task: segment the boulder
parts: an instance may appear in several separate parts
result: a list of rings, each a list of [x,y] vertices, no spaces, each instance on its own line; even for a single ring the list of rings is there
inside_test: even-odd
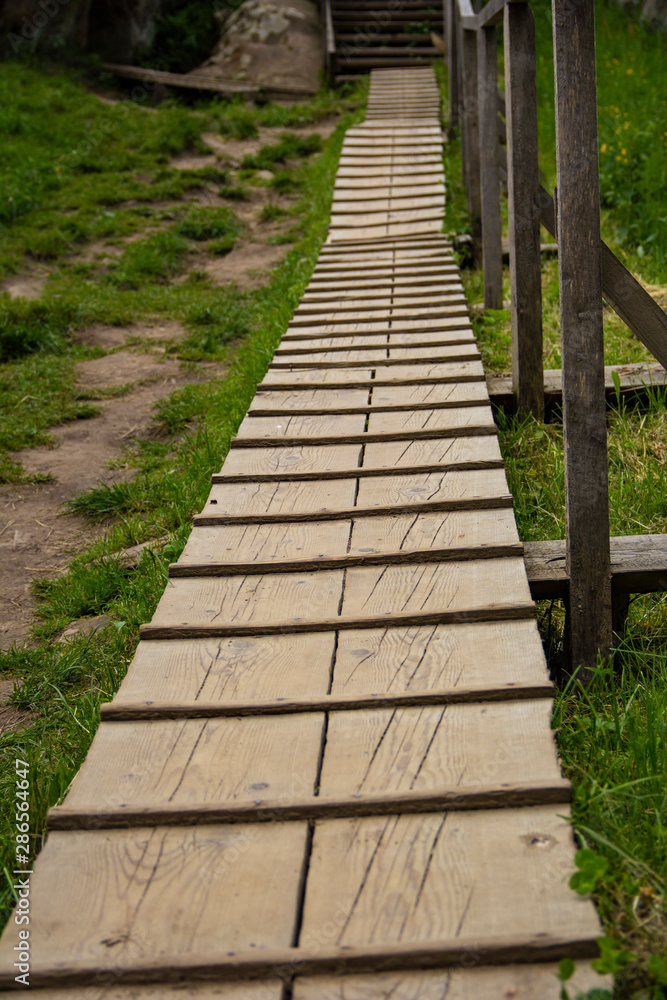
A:
[[[230,13],[221,12],[222,34],[211,56],[199,67],[192,71],[192,75],[210,77],[228,81],[237,81],[274,89],[295,88],[316,92],[319,86],[322,63],[322,49],[320,15],[315,5],[307,0],[246,0],[238,9]]]

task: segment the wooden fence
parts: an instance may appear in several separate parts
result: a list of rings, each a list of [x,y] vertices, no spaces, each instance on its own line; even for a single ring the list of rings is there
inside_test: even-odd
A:
[[[502,308],[501,187],[508,197],[513,379],[516,409],[542,417],[544,410],[540,241],[540,224],[558,238],[567,537],[565,543],[569,598],[567,637],[569,664],[587,669],[612,647],[614,626],[619,629],[628,593],[618,594],[615,618],[612,607],[604,352],[602,312],[604,298],[662,365],[667,367],[667,316],[600,238],[600,224],[594,10],[593,0],[553,0],[553,28],[558,186],[554,198],[539,184],[535,35],[533,14],[526,0],[491,0],[476,14],[469,0],[445,0],[444,20],[448,66],[450,137],[460,128],[464,183],[471,222],[473,258],[484,267],[484,308]],[[662,554],[665,573],[660,586],[647,566],[646,588],[642,588],[640,565],[635,586],[642,589],[667,589],[667,549],[662,536],[651,536]],[[503,31],[505,92],[498,92],[498,29]],[[498,139],[506,139],[506,154]]]

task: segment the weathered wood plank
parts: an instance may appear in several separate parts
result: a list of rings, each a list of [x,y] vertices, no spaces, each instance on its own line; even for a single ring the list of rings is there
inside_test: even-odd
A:
[[[257,719],[252,717],[155,721],[151,724],[126,722],[102,723],[84,762],[67,795],[66,809],[80,813],[121,812],[143,807],[154,808],[162,806],[185,810],[192,806],[252,801],[259,798],[275,801],[306,798],[314,794],[325,715],[315,714],[285,715]]]
[[[201,828],[158,827],[100,833],[77,831],[51,834],[37,860],[31,882],[31,983],[37,987],[41,969],[62,970],[75,967],[109,970],[120,979],[123,971],[145,962],[169,963],[175,958],[189,964],[218,951],[222,940],[226,951],[292,946],[296,925],[298,894],[307,834],[306,823],[280,825],[213,825]],[[5,934],[0,945],[3,968],[12,969],[13,938]],[[66,916],[63,920],[63,872],[79,873],[68,880]]]
[[[384,611],[374,614],[323,618],[318,608],[317,618],[304,620],[298,617],[280,619],[272,618],[262,621],[258,618],[247,623],[231,622],[216,620],[204,623],[199,622],[172,624],[149,624],[140,626],[140,637],[145,640],[188,638],[192,639],[211,638],[252,637],[274,634],[299,634],[366,629],[437,625],[453,625],[480,622],[499,622],[529,620],[535,615],[534,603],[499,602],[494,604],[465,607],[455,610],[390,612]],[[267,577],[262,581],[278,579],[275,577]]]
[[[497,59],[497,39],[495,27],[485,27],[477,31],[477,51],[479,119],[479,147],[482,254],[484,289],[484,304],[486,309],[501,309],[503,297],[502,249],[501,245],[502,231],[497,149],[498,143],[497,80],[498,76]]]
[[[627,594],[661,592],[667,589],[667,535],[612,536],[610,540],[612,585],[613,591]],[[569,590],[569,578],[566,568],[566,548],[564,540],[532,542],[526,545],[525,563],[532,594],[536,599],[567,598]]]
[[[395,813],[403,815],[425,813],[446,808],[448,812],[521,808],[566,803],[571,802],[571,785],[560,777],[545,781],[504,782],[502,789],[493,784],[458,785],[456,790],[420,791],[411,790],[398,793],[310,796],[302,800],[291,794],[288,801],[257,798],[250,801],[223,803],[210,802],[179,805],[170,802],[153,805],[140,804],[108,809],[90,808],[54,807],[49,811],[48,820],[52,830],[109,829],[140,827],[152,825],[190,827],[221,823],[278,823],[389,815]]]
[[[552,701],[546,698],[507,703],[469,704],[435,707],[380,709],[369,712],[336,712],[330,716],[319,793],[322,797],[350,795],[362,796],[446,789],[515,785],[523,783],[559,783],[561,778],[555,743],[550,727]]]
[[[582,679],[610,649],[612,639],[609,506],[600,251],[600,221],[594,15],[592,0],[571,7],[568,0],[553,0],[558,186],[558,225],[561,341],[563,365],[563,400],[568,568],[570,579],[570,611],[569,646],[566,656],[571,668],[583,667]]]
[[[573,898],[565,877],[573,868],[573,842],[570,824],[558,815],[564,808],[538,807],[531,809],[503,810],[493,814],[493,839],[489,838],[488,819],[482,812],[325,821],[316,825],[303,917],[303,934],[315,934],[335,909],[339,916],[332,943],[342,946],[435,941],[460,935],[481,938],[505,932],[511,919],[512,933],[518,937],[533,933],[538,926],[543,934],[595,935],[600,930],[591,900]],[[550,870],[559,872],[557,879],[545,877],[545,856]]]
[[[534,18],[529,5],[510,4],[505,7],[504,20],[507,138],[507,163],[512,323],[512,368],[513,386],[519,412],[533,413],[539,420],[544,412],[543,380],[540,233],[536,76],[535,35]]]
[[[338,976],[298,977],[294,983],[293,1000],[434,1000],[445,997],[449,1000],[497,1000],[504,998],[515,1000],[561,1000],[561,984],[558,978],[558,964],[546,962],[538,965],[513,965],[478,967],[472,965],[478,952],[472,951],[467,962],[446,971],[422,971]],[[569,985],[574,995],[585,994],[594,989],[612,989],[610,979],[594,972],[588,962],[576,962],[576,971]]]

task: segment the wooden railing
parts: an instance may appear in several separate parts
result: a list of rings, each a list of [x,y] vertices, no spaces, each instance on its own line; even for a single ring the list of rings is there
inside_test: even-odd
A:
[[[502,307],[501,185],[508,197],[513,379],[516,409],[542,417],[544,408],[540,240],[540,224],[558,239],[566,499],[566,572],[569,579],[568,658],[571,665],[589,669],[613,643],[602,296],[662,365],[667,367],[667,316],[600,238],[600,224],[594,10],[593,0],[553,0],[558,202],[539,184],[535,38],[534,17],[527,0],[491,0],[477,14],[468,0],[445,0],[446,51],[448,60],[450,136],[460,129],[464,184],[471,224],[473,257],[484,269],[484,307]],[[505,93],[498,93],[497,27],[503,30]],[[506,140],[507,152],[499,146],[499,135]],[[499,111],[505,116],[505,127],[499,126]]]
[[[334,80],[335,76],[336,46],[330,0],[322,0],[320,7],[322,22],[322,35],[323,47],[324,69],[326,78],[331,84]]]

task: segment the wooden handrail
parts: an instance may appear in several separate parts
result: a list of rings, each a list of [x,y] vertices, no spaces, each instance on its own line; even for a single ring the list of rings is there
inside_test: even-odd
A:
[[[603,297],[659,362],[667,368],[667,315],[600,238],[599,186],[593,0],[581,0],[574,9],[568,0],[554,0],[554,38],[559,206],[538,181],[536,76],[534,22],[528,0],[491,0],[476,14],[469,0],[445,0],[450,92],[450,137],[460,126],[463,175],[470,219],[473,260],[484,267],[484,307],[497,309],[502,300],[502,246],[500,236],[500,180],[505,183],[508,196],[512,325],[513,384],[516,409],[542,416],[544,403],[541,308],[540,225],[558,237],[563,371],[564,432],[566,445],[567,562],[570,579],[570,666],[593,667],[599,652],[609,648],[612,636],[602,309]],[[496,25],[503,25],[506,95],[496,89]],[[500,129],[498,111],[506,118],[506,128]],[[499,137],[507,142],[507,154],[499,146]]]

